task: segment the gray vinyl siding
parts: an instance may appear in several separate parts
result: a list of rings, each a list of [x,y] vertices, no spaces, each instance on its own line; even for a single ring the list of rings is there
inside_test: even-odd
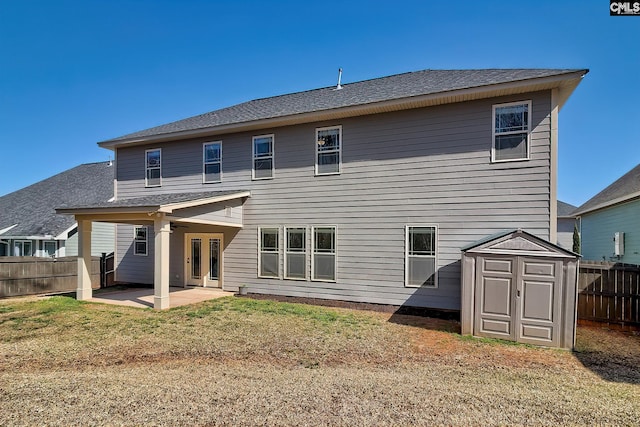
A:
[[[243,283],[253,292],[450,309],[460,309],[460,248],[490,234],[507,229],[520,228],[547,240],[550,232],[550,91],[530,94],[358,117],[189,140],[118,149],[117,158],[118,198],[187,191],[250,190],[252,195],[243,205],[243,228],[228,241],[225,235],[224,266],[224,288],[234,290]],[[261,226],[278,226],[281,230],[281,277],[284,277],[284,226],[307,226],[309,255],[311,226],[337,226],[337,279],[335,283],[257,278],[257,229]],[[492,105],[497,103],[532,100],[532,127],[530,161],[491,163],[492,129]],[[405,288],[404,283],[405,253],[405,225],[438,225],[438,288]],[[340,175],[314,176],[315,154],[315,128],[342,124],[342,171]],[[251,181],[252,153],[252,135],[275,134],[275,179]],[[223,140],[222,184],[202,184],[202,142]],[[144,188],[144,150],[162,147],[162,188]],[[185,228],[171,236],[172,279],[183,271],[182,260]]]
[[[614,261],[632,264],[640,264],[640,200],[635,200],[630,202],[617,205],[581,216],[581,247],[583,259],[599,261]],[[625,246],[624,256],[618,258],[614,256],[614,236],[615,232],[625,232]]]
[[[114,251],[115,243],[115,224],[95,222],[92,223],[91,246],[91,252],[92,256],[101,256],[102,253],[110,253]],[[65,245],[65,256],[78,256],[78,233],[76,233],[68,238]]]
[[[148,240],[147,249],[147,255],[135,255],[133,242],[134,230],[134,226],[127,224],[116,224],[116,235],[115,266],[116,270],[115,277],[115,281],[142,284],[152,284],[154,275],[154,230],[153,225],[147,224],[139,224],[148,226],[147,235]]]

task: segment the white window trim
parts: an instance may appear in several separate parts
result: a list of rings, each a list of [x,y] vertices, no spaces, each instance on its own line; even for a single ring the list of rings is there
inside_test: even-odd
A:
[[[308,281],[309,279],[308,263],[309,253],[309,240],[308,235],[309,231],[307,226],[291,226],[287,227],[284,227],[283,237],[284,241],[284,270],[283,274],[285,279],[289,280]],[[297,277],[291,277],[287,276],[288,268],[287,255],[290,253],[295,254],[299,254],[304,253],[305,257],[305,278]],[[304,229],[305,233],[304,240],[305,248],[304,252],[289,252],[288,242],[288,236],[287,232],[291,229]]]
[[[315,149],[315,176],[337,175],[341,174],[342,168],[342,148],[343,144],[342,125],[337,125],[333,126],[330,126],[318,128],[315,129],[315,139],[314,143]],[[338,172],[318,173],[318,158],[320,153],[318,143],[318,132],[326,130],[331,130],[333,129],[338,129],[339,133],[339,144],[337,152],[339,157],[338,168]]]
[[[494,104],[492,107],[492,120],[491,124],[492,130],[492,134],[491,163],[499,163],[523,161],[530,160],[531,139],[532,125],[532,100],[527,100],[525,101],[521,101],[498,104]],[[510,159],[497,160],[495,156],[496,147],[495,146],[496,136],[499,135],[503,136],[506,135],[520,134],[525,131],[515,131],[505,132],[497,134],[495,127],[496,109],[499,108],[520,105],[524,104],[528,105],[528,120],[526,134],[527,132],[527,147],[526,158]]]
[[[338,229],[337,225],[316,225],[311,227],[311,246],[310,250],[311,256],[311,273],[310,280],[316,282],[323,282],[336,283],[338,278],[337,271],[338,239]],[[334,228],[334,253],[333,251],[334,259],[334,280],[322,279],[314,279],[315,268],[314,255],[316,254],[315,249],[315,230],[319,228]]]
[[[162,185],[162,149],[160,148],[153,148],[155,149],[151,149],[145,150],[145,187],[148,188],[161,187]],[[153,152],[154,151],[158,151],[160,155],[160,166],[158,167],[149,168],[147,164],[147,156],[149,152]],[[151,169],[159,169],[160,172],[159,177],[160,183],[156,185],[149,185],[148,180],[148,171]]]
[[[13,247],[13,252],[15,257],[15,249],[16,243],[20,243],[21,250],[20,248],[21,255],[20,256],[35,256],[34,252],[34,248],[33,241],[31,240],[27,240],[22,239],[18,240],[14,240]],[[30,247],[30,253],[29,255],[25,255],[24,252],[24,245],[25,243],[29,243]]]
[[[281,271],[280,267],[281,251],[282,246],[281,243],[281,226],[259,226],[258,229],[258,235],[257,233],[258,241],[258,265],[257,276],[258,278],[277,279],[281,279]],[[277,242],[278,246],[277,255],[278,253],[278,276],[266,276],[261,274],[261,264],[262,244],[262,238],[261,234],[263,229],[274,229],[278,230]]]
[[[49,256],[46,250],[46,245],[49,244],[53,244],[54,246],[54,252],[52,256],[53,257],[55,258],[57,256],[58,246],[57,241],[55,240],[48,240],[46,241],[42,241],[42,249],[43,255],[47,257]]]
[[[404,285],[408,288],[420,288],[422,287],[432,289],[438,288],[439,277],[438,256],[438,250],[439,228],[437,224],[407,224],[405,227],[405,278]],[[411,255],[412,257],[427,258],[434,258],[435,273],[434,284],[433,286],[422,286],[410,285],[408,284],[409,274],[408,264],[409,256],[409,228],[420,228],[424,228],[431,227],[435,229],[435,256],[421,255]]]
[[[222,145],[222,141],[209,141],[202,144],[203,152],[203,159],[202,176],[202,180],[203,184],[207,184],[220,183],[222,182],[222,158],[223,154],[222,149],[223,149]],[[210,162],[206,162],[206,145],[218,144],[221,147],[219,148],[220,154],[220,158],[218,161]],[[219,163],[220,167],[220,179],[216,181],[206,181],[206,165],[213,164],[217,164],[215,163]]]
[[[149,231],[147,226],[137,225],[135,225],[133,229],[133,252],[134,256],[148,256],[148,248],[149,242],[148,244]],[[139,228],[145,228],[145,252],[143,253],[136,253],[136,242],[140,242],[143,240],[138,240],[136,239],[137,235],[136,230]]]
[[[264,135],[258,135],[252,137],[252,180],[266,180],[275,178],[275,134],[266,134]],[[261,138],[271,138],[271,155],[270,157],[272,162],[271,175],[270,177],[266,177],[256,178],[255,173],[255,165],[256,157],[255,144],[255,140]],[[270,158],[265,156],[260,158]]]

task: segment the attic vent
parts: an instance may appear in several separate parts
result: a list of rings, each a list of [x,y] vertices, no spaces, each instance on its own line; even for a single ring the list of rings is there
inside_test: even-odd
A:
[[[342,88],[341,84],[342,68],[339,68],[338,75],[338,79],[336,88],[333,90],[341,90]]]

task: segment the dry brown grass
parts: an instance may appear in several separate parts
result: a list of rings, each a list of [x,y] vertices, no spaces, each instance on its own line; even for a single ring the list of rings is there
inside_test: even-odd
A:
[[[455,333],[456,323],[404,316],[379,313],[237,298],[228,298],[162,312],[96,304],[86,304],[60,297],[47,300],[0,301],[0,425],[473,425],[637,425],[640,418],[640,337],[583,327],[578,330],[578,345],[575,353],[462,337]]]

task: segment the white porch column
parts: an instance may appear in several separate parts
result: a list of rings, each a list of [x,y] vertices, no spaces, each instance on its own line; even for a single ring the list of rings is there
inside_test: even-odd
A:
[[[92,298],[92,289],[90,273],[91,267],[91,242],[92,222],[85,220],[77,220],[78,226],[77,225],[78,234],[78,267],[76,297],[79,300],[87,300]]]
[[[170,237],[170,222],[163,215],[154,219],[154,233],[155,239],[154,246],[155,250],[154,265],[154,309],[166,309],[170,307],[169,292],[169,265],[170,259],[169,255]]]

